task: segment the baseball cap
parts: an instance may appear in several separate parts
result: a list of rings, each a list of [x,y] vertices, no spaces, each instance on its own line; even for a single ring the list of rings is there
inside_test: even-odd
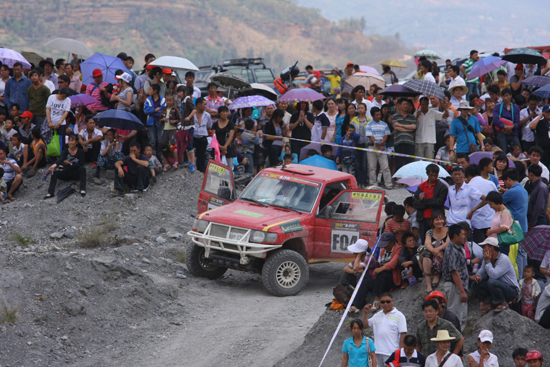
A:
[[[550,105],[546,105],[542,108],[542,112],[545,112],[550,111]]]
[[[26,111],[21,114],[20,113],[20,118],[28,118],[33,119],[33,114],[31,112],[27,111]]]
[[[172,74],[172,70],[168,68],[163,68],[162,71],[164,74]]]
[[[479,246],[490,245],[495,247],[499,247],[498,241],[497,238],[493,237],[487,237],[483,242],[479,243]]]
[[[354,65],[355,64],[350,62],[346,64],[346,68],[352,66],[353,68]]]
[[[384,248],[392,242],[395,241],[395,236],[393,232],[384,232],[380,237],[380,239],[378,243],[378,247],[383,248]]]
[[[119,58],[124,61],[128,59],[128,55],[124,52],[120,52],[117,56],[117,58]]]
[[[493,335],[491,331],[487,330],[482,330],[479,335],[478,338],[482,342],[488,342],[493,343]]]
[[[92,74],[94,78],[96,77],[103,76],[103,74],[101,70],[99,69],[94,69]]]
[[[132,81],[132,76],[129,74],[125,72],[121,74],[116,76],[115,79],[121,79],[125,81],[127,83],[131,83]]]
[[[522,63],[518,63],[515,67],[515,69],[519,69],[522,70],[524,69],[524,65]]]
[[[358,239],[355,243],[347,247],[348,251],[352,252],[353,253],[358,253],[367,252],[369,248],[368,243],[369,242],[363,239]]]

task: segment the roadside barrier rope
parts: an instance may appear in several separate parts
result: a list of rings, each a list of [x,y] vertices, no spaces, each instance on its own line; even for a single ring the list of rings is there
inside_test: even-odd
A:
[[[335,339],[342,325],[355,298],[360,286],[369,267],[371,261],[374,255],[374,253],[378,245],[380,239],[380,235],[371,251],[371,255],[370,256],[367,264],[358,282],[357,283],[353,293],[344,312],[328,346],[320,363],[318,367],[321,367],[327,356],[329,351],[332,346]]]

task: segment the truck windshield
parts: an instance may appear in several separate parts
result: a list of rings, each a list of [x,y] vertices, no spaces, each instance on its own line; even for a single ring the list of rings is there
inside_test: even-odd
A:
[[[269,205],[310,213],[314,206],[318,196],[321,187],[320,183],[299,178],[293,176],[274,173],[260,173],[247,187],[240,197],[243,200],[255,201]]]

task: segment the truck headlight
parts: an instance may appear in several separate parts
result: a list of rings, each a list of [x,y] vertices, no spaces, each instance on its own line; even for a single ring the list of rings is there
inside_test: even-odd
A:
[[[193,230],[194,228],[197,232],[204,233],[209,224],[209,221],[202,220],[198,219],[195,219],[193,225]]]
[[[254,231],[251,233],[250,240],[252,242],[259,243],[264,242],[266,235],[265,237],[265,232],[261,231]]]
[[[268,232],[266,236],[265,242],[275,242],[277,239],[278,235],[279,234],[275,233]]]

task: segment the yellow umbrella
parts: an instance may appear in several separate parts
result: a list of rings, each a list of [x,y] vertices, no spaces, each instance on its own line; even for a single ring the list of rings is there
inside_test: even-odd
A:
[[[392,67],[405,68],[407,68],[407,65],[406,65],[402,62],[398,60],[390,59],[386,59],[379,64]]]

